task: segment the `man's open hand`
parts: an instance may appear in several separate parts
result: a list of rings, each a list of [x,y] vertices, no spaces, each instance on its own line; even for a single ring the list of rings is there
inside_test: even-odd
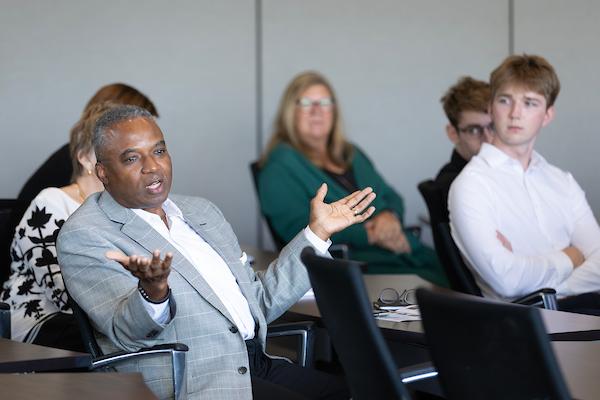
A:
[[[107,258],[118,262],[134,276],[138,278],[142,287],[151,299],[158,301],[164,299],[168,293],[168,284],[167,280],[171,270],[171,264],[173,257],[172,253],[168,252],[164,260],[160,261],[160,250],[155,249],[151,260],[145,257],[139,257],[134,254],[129,256],[117,251],[108,251],[104,254]]]
[[[320,238],[325,241],[333,234],[338,232],[354,224],[363,222],[372,215],[375,210],[373,206],[369,207],[369,204],[375,199],[376,195],[370,187],[355,192],[350,195],[330,204],[323,203],[327,192],[327,185],[324,183],[318,190],[316,195],[311,202],[311,209],[309,223],[310,229]]]

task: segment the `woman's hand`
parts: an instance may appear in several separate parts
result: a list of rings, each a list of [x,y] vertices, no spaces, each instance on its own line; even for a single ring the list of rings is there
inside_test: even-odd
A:
[[[400,222],[396,218],[389,210],[383,210],[368,221],[364,223],[364,227],[368,231],[369,237],[369,243],[373,244],[399,238],[402,231]]]
[[[411,253],[411,248],[406,236],[402,230],[401,224],[390,211],[384,210],[368,221],[364,225],[367,232],[368,240],[369,244],[384,248],[397,254],[404,253]]]
[[[372,215],[375,210],[373,206],[369,207],[369,204],[377,197],[370,187],[355,192],[350,195],[330,204],[323,203],[327,192],[327,185],[324,183],[318,190],[315,197],[311,200],[311,209],[309,223],[309,228],[320,238],[325,241],[332,235],[354,224],[363,222]]]

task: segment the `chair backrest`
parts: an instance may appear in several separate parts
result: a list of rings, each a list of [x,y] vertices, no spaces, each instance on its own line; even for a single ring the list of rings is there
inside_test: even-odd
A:
[[[266,221],[268,226],[274,242],[278,250],[282,250],[285,245],[288,243],[280,237],[274,229],[271,222],[269,218],[263,214],[262,214]],[[252,174],[254,184],[257,195],[259,198],[259,193],[258,178],[260,171],[259,163],[258,161],[251,164],[250,167]]]
[[[430,222],[436,251],[453,290],[476,295],[481,295],[480,289],[478,288],[472,275],[464,263],[460,254],[449,232],[447,204],[444,203],[445,195],[432,179],[419,183],[418,188],[426,203],[430,214]],[[446,235],[445,229],[448,229],[448,234]]]
[[[102,356],[103,354],[98,345],[94,334],[94,330],[87,315],[70,295],[68,295],[68,303],[71,308],[82,338],[86,350],[94,359]]]
[[[14,199],[0,199],[0,286],[9,277],[11,260],[10,253],[11,244],[14,237],[16,227],[19,223],[30,202],[29,201]]]
[[[417,299],[421,312],[428,346],[446,397],[452,399],[570,399],[569,393],[558,366],[540,315],[537,308],[497,302],[462,294],[441,293],[425,289],[417,289]]]
[[[11,321],[10,306],[6,303],[0,302],[0,338],[11,339]]]
[[[437,230],[442,243],[441,246],[442,246],[445,259],[442,263],[446,263],[448,265],[448,269],[452,271],[454,278],[458,283],[451,289],[464,293],[478,296],[482,296],[481,290],[476,283],[473,274],[466,265],[458,248],[453,240],[448,222],[442,222],[437,225]]]
[[[402,382],[396,365],[391,355],[380,330],[375,321],[371,305],[364,284],[359,263],[352,261],[330,259],[317,256],[313,248],[304,248],[301,258],[308,270],[318,306],[324,323],[331,338],[348,380],[354,400],[369,399],[410,399],[407,389]]]
[[[67,143],[48,158],[32,175],[25,184],[19,193],[18,198],[29,202],[42,190],[48,187],[61,187],[69,185],[73,170],[72,163],[70,156],[69,143]]]

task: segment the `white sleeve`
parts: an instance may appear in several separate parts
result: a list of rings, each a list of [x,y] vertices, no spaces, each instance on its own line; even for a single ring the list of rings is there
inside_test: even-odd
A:
[[[569,257],[561,251],[535,256],[518,256],[504,247],[497,237],[497,231],[499,224],[495,218],[502,218],[497,215],[494,205],[495,200],[493,192],[483,179],[475,174],[462,172],[451,186],[448,203],[450,214],[450,224],[453,238],[470,267],[500,296],[506,298],[515,298],[544,287],[555,288],[569,276],[574,266]]]
[[[585,193],[571,175],[570,177],[572,184],[574,221],[571,239],[571,244],[581,251],[584,257],[585,261],[582,265],[575,269],[567,280],[557,288],[557,295],[562,296],[600,291],[600,228],[585,197]]]
[[[160,324],[166,324],[171,321],[170,306],[169,308],[170,303],[170,299],[162,303],[158,304],[154,304],[149,302],[144,299],[143,303],[146,310],[151,318],[156,322]]]
[[[307,226],[304,231],[307,238],[315,248],[321,252],[321,254],[325,254],[328,250],[332,243],[332,242],[329,238],[326,242],[321,239]]]

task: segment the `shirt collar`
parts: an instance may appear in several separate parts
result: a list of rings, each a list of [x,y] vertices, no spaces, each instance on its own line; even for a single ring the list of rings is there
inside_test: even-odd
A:
[[[521,164],[498,148],[488,143],[483,143],[477,156],[483,159],[490,167],[495,169],[504,164],[507,163],[518,165],[522,169]],[[547,164],[547,161],[537,151],[533,150],[527,171],[541,168]]]
[[[165,213],[169,218],[176,217],[183,219],[183,216],[181,211],[174,202],[167,198],[165,202],[162,204],[162,208]],[[141,217],[148,222],[152,220],[153,218],[157,218],[161,221],[159,216],[153,213],[149,213],[142,209],[132,209],[137,215]]]

